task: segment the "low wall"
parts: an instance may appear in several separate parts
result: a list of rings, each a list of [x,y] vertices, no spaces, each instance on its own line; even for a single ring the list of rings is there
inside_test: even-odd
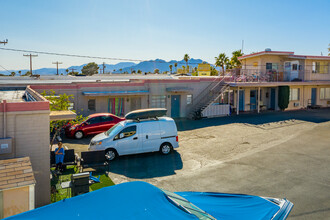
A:
[[[218,104],[214,103],[210,105],[205,109],[202,112],[203,117],[210,117],[225,116],[230,115],[230,105],[228,104]]]

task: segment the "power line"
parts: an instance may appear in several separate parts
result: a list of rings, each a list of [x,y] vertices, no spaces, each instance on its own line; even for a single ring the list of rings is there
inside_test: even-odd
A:
[[[0,66],[0,67],[7,71],[7,72],[11,73],[11,72],[1,65]]]
[[[0,48],[0,50],[4,50],[11,51],[20,52],[35,53],[49,55],[63,56],[74,57],[83,58],[102,59],[110,60],[123,61],[144,62],[166,63],[169,63],[165,61],[155,60],[148,60],[138,59],[120,58],[106,57],[94,56],[80,55],[74,54],[70,54],[58,53],[41,51],[27,50],[16,49],[8,48]],[[179,61],[175,63],[182,64],[186,64],[186,62],[184,61]],[[201,64],[199,63],[191,63],[191,62],[188,64]]]

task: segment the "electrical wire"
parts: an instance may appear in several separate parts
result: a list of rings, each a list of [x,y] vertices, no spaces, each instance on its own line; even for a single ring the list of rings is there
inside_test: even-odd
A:
[[[0,66],[0,67],[7,71],[7,72],[11,73],[11,72],[1,65]]]
[[[117,58],[109,57],[91,56],[84,55],[70,54],[59,53],[40,51],[28,50],[16,49],[8,48],[4,48],[0,47],[0,50],[4,50],[17,52],[34,53],[49,55],[63,56],[74,57],[83,58],[100,59],[109,60],[124,61],[143,62],[165,63],[169,63],[165,61],[153,60],[134,59],[124,58]],[[186,64],[186,62],[182,61],[178,61],[174,63],[182,63]],[[187,62],[190,64],[201,64],[199,63],[195,63]]]

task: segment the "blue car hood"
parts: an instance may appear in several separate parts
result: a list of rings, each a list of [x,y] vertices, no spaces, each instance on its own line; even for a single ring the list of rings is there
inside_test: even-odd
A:
[[[279,206],[271,202],[266,199],[256,196],[237,194],[210,193],[202,192],[175,192],[179,195],[190,201],[192,203],[211,215],[216,218],[224,220],[227,219],[233,220],[238,219],[264,219],[270,219],[280,210]]]

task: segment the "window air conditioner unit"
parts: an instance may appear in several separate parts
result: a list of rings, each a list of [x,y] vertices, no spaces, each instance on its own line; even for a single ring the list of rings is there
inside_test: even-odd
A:
[[[297,107],[301,104],[299,102],[295,102],[294,105],[294,107]]]

